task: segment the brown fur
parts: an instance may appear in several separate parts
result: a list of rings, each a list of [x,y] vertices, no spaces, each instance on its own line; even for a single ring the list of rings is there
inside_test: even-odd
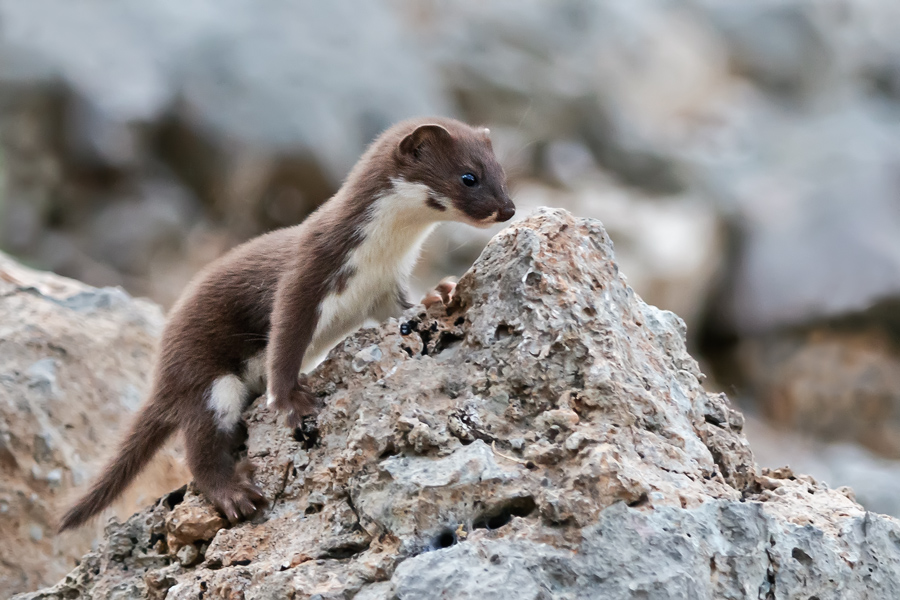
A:
[[[343,290],[356,273],[345,262],[352,251],[362,242],[363,228],[380,196],[392,188],[392,177],[429,186],[428,203],[447,198],[473,221],[495,216],[505,222],[515,212],[505,188],[505,177],[492,152],[486,132],[450,119],[429,118],[408,121],[392,127],[373,143],[352,170],[341,190],[300,225],[262,235],[230,251],[198,275],[172,310],[163,334],[150,396],[115,458],[92,488],[61,520],[60,531],[81,525],[108,506],[127,487],[162,444],[177,429],[184,431],[188,463],[199,489],[232,521],[251,515],[264,499],[245,468],[235,462],[235,452],[247,437],[244,424],[223,432],[206,402],[213,382],[223,375],[241,373],[247,360],[266,349],[269,390],[278,409],[290,412],[292,425],[317,410],[317,401],[298,373],[318,322],[320,305],[329,293]],[[461,173],[473,172],[480,182],[476,188],[460,184]],[[399,307],[411,306],[399,281],[395,301]]]

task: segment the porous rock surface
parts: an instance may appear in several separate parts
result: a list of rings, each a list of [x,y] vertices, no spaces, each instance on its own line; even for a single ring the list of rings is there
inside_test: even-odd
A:
[[[173,493],[124,522],[108,524],[106,541],[58,585],[19,599],[96,598],[299,598],[376,600],[432,598],[820,598],[891,598],[900,595],[900,522],[865,512],[847,490],[833,490],[788,470],[759,472],[742,431],[742,418],[723,396],[704,392],[698,367],[684,347],[684,326],[678,317],[642,303],[618,272],[609,240],[599,221],[574,218],[562,210],[544,210],[498,234],[460,283],[450,307],[416,308],[375,328],[365,329],[342,342],[311,378],[326,404],[316,424],[290,434],[282,418],[258,403],[248,413],[248,455],[271,505],[252,521],[229,528],[190,487]]]

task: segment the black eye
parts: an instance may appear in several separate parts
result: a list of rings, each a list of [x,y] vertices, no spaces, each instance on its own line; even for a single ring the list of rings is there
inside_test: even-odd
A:
[[[461,176],[461,181],[468,187],[474,187],[478,182],[478,181],[475,175],[471,173],[466,173]]]

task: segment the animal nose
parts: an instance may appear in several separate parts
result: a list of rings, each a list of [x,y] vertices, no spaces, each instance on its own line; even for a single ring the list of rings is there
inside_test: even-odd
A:
[[[503,222],[507,221],[512,218],[515,214],[515,206],[510,202],[504,205],[498,210],[497,215],[497,222]]]

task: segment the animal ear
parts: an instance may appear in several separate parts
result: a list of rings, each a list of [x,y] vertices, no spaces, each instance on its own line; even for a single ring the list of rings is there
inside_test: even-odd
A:
[[[492,143],[490,137],[490,129],[484,126],[481,130],[482,137],[486,144],[492,149]]]
[[[447,129],[440,125],[436,124],[425,124],[419,126],[412,132],[404,137],[399,144],[399,150],[401,154],[417,156],[418,152],[421,147],[430,143],[435,143],[451,139],[451,135]]]

